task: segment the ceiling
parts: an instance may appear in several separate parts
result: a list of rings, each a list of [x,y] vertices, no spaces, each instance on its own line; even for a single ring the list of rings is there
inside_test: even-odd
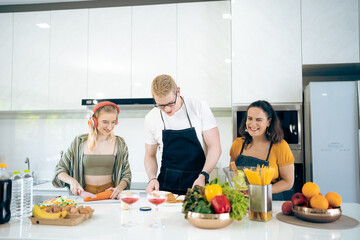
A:
[[[74,2],[85,1],[89,1],[87,0],[0,0],[0,5],[16,5],[33,4],[51,3],[68,2]]]
[[[37,11],[42,11],[57,10],[93,8],[108,7],[135,6],[142,5],[162,4],[195,2],[216,1],[220,1],[218,0],[0,0],[0,13],[28,12]],[[222,1],[230,1],[228,0],[220,0]]]

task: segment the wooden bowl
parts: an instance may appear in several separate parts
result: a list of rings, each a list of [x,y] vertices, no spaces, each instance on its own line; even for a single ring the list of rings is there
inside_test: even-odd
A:
[[[209,229],[213,229],[222,228],[227,226],[233,222],[233,219],[230,218],[229,213],[217,214],[205,214],[192,212],[188,212],[187,215],[187,220],[193,225],[200,228]]]
[[[325,223],[332,222],[337,220],[341,217],[342,213],[341,208],[325,209],[326,210],[321,209],[317,209],[306,207],[296,206],[294,204],[292,209],[295,216],[301,219],[312,222]]]

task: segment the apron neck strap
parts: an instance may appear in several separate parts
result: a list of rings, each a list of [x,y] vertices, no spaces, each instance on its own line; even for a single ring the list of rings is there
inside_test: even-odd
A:
[[[185,107],[185,109],[187,117],[188,120],[191,128],[192,128],[192,124],[189,117],[186,105],[184,100],[182,96],[179,97],[182,99],[182,100]],[[162,113],[161,109],[160,112],[161,117],[164,127],[165,131],[166,129],[166,128]]]
[[[271,150],[273,144],[271,141],[270,145],[266,160],[264,161],[268,161],[268,160]],[[245,141],[244,139],[241,150],[239,155],[241,155],[244,149]]]

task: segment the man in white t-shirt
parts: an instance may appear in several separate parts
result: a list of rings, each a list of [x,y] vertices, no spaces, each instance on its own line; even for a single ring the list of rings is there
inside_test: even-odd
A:
[[[186,194],[187,189],[197,185],[203,186],[209,181],[209,173],[214,169],[221,154],[221,149],[219,133],[214,116],[206,103],[194,99],[182,97],[179,88],[172,77],[168,75],[159,75],[152,81],[152,94],[154,98],[156,107],[149,112],[145,118],[145,157],[144,161],[149,180],[146,190],[148,193],[154,190],[159,190],[170,191],[177,194]],[[156,155],[158,149],[162,157],[161,161],[160,174],[157,176],[158,165]]]

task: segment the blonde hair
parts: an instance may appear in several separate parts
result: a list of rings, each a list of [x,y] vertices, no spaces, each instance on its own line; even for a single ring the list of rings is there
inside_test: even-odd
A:
[[[152,92],[152,95],[161,98],[166,97],[172,90],[175,94],[177,90],[177,86],[173,78],[169,75],[167,75],[163,74],[158,76],[153,80],[151,88]]]
[[[92,126],[89,126],[88,146],[88,147],[90,151],[93,151],[96,147],[97,143],[97,139],[98,133],[97,127],[93,128]],[[117,108],[114,106],[110,105],[106,105],[102,107],[101,107],[95,111],[95,112],[92,116],[96,118],[98,120],[101,113],[104,112],[111,113],[115,113],[117,118],[118,113]],[[115,136],[112,130],[107,140],[109,141],[115,137]]]

